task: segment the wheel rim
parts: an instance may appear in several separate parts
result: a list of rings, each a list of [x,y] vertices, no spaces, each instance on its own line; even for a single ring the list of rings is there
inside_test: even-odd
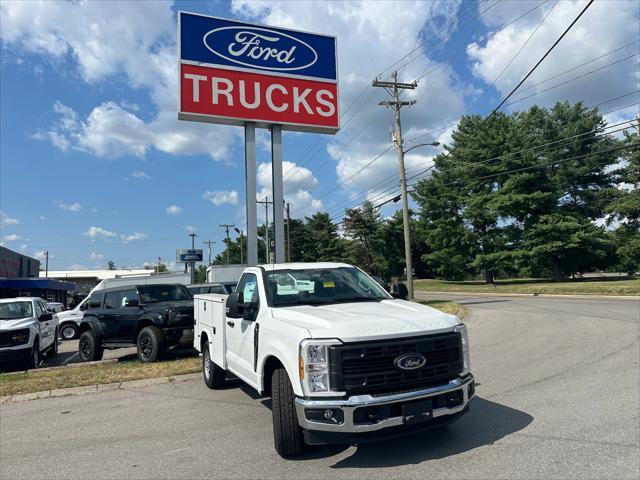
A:
[[[63,328],[62,332],[62,336],[65,340],[69,340],[73,338],[75,335],[75,330],[72,326],[67,326]]]
[[[210,378],[211,370],[211,365],[210,356],[208,348],[207,348],[204,353],[204,373],[206,378],[208,379]]]
[[[89,341],[85,339],[82,339],[79,346],[80,354],[81,356],[86,359],[90,357],[91,346]]]
[[[150,338],[146,336],[143,336],[140,340],[140,350],[141,356],[145,359],[149,359],[151,356],[153,348],[152,347],[152,343]]]

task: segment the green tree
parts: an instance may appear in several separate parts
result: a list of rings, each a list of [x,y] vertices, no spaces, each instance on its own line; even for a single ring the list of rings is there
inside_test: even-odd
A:
[[[607,233],[592,223],[602,215],[614,189],[611,167],[618,160],[615,153],[606,151],[617,144],[615,139],[603,134],[605,123],[597,109],[588,110],[580,103],[573,104],[557,103],[551,110],[532,106],[528,111],[511,115],[498,114],[486,120],[477,116],[463,117],[445,152],[435,158],[436,169],[431,177],[418,183],[414,197],[420,206],[421,231],[428,251],[421,258],[435,274],[447,278],[459,278],[483,272],[488,283],[494,274],[511,275],[532,267],[545,268],[558,280],[567,275],[597,267],[609,261],[611,245]],[[576,248],[582,252],[582,259],[576,258]]]
[[[330,216],[326,213],[317,212],[310,217],[306,217],[306,235],[303,241],[302,247],[304,261],[311,262],[334,261],[342,261],[346,256],[345,242],[339,237],[337,225],[332,222]]]
[[[108,263],[108,270],[116,270],[116,266],[114,262],[115,261],[109,260]]]
[[[619,271],[627,272],[631,275],[640,272],[640,148],[640,120],[637,120],[634,125],[635,131],[625,133],[624,143],[630,147],[621,157],[621,161],[616,169],[612,173],[618,186],[611,195],[610,201],[605,210],[608,215],[607,220],[608,225],[613,226],[618,225],[613,234],[617,247],[616,252],[618,259],[616,267]]]
[[[384,254],[385,247],[383,233],[383,223],[379,211],[375,209],[372,203],[367,201],[361,207],[345,210],[344,230],[347,237],[352,240],[348,245],[347,251],[350,262],[362,268],[367,271],[383,277],[388,276],[388,264]]]

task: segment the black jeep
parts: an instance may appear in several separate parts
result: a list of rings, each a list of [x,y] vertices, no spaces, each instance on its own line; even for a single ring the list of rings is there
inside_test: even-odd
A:
[[[168,347],[178,344],[185,337],[193,336],[194,318],[194,303],[191,295],[184,285],[150,284],[151,285],[128,286],[107,289],[92,293],[88,308],[85,312],[79,328],[79,355],[82,361],[101,360],[104,349],[110,349],[137,346],[138,357],[144,362],[152,362],[162,358]]]

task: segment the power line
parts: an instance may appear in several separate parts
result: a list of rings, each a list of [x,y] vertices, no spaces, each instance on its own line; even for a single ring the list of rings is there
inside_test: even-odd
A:
[[[560,0],[556,0],[556,1],[542,19],[520,48],[504,67],[502,70],[489,86],[490,89],[504,73],[520,54],[539,29],[544,23],[549,15],[554,9],[556,7]]]
[[[572,22],[564,31],[560,36],[547,51],[542,57],[534,66],[525,76],[512,90],[500,103],[490,114],[487,119],[491,117],[495,112],[499,110],[502,106],[529,77],[559,43],[575,24],[579,19],[593,3],[595,0],[589,0],[589,2]]]
[[[509,106],[515,104],[532,97],[559,87],[585,77],[594,73],[610,67],[624,61],[639,56],[634,53],[634,54],[618,60],[593,70],[584,73],[571,79],[562,82],[551,86],[547,88],[527,96],[519,98],[508,103],[504,106]]]
[[[573,160],[577,160],[594,155],[603,154],[630,148],[640,148],[640,143],[637,142],[630,145],[620,146],[605,150],[590,153],[564,159],[556,160],[552,162],[514,169],[507,171],[467,180],[461,183],[463,184],[470,183],[474,181],[498,177],[498,176],[535,169],[567,162]],[[373,208],[378,208],[393,200],[393,198],[373,206]],[[445,183],[440,186],[447,186],[462,182],[456,182]],[[340,221],[337,225],[343,224],[345,220]],[[410,192],[413,193],[415,189]]]
[[[610,129],[636,121],[632,119],[612,125],[603,128],[606,130],[599,134],[593,130],[554,141],[513,152],[508,153],[479,162],[476,162],[470,165],[463,165],[443,170],[439,170],[440,173],[445,173],[449,174],[457,170],[485,164],[501,159],[512,157],[516,155],[531,151],[538,150],[554,145],[562,144],[574,139],[595,133],[595,138],[601,138],[620,131],[626,130],[629,126],[613,130]],[[373,201],[388,195],[397,196],[398,186],[394,186],[387,188],[368,200]],[[411,180],[418,177],[436,166],[432,165],[431,167],[411,176],[406,180]],[[368,190],[363,192],[368,194]],[[389,182],[385,180],[382,183]],[[336,209],[333,207],[332,211]]]

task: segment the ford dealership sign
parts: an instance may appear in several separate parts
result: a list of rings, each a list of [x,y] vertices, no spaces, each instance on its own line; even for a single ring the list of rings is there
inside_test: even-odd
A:
[[[338,129],[338,97],[335,37],[272,27],[268,27],[184,12],[179,12],[180,96],[179,119],[240,125],[247,121],[256,122],[260,127],[278,123],[289,130],[335,133]]]

